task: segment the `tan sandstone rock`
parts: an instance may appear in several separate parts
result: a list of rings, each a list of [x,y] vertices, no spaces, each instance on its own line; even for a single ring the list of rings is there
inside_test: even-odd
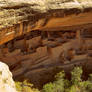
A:
[[[0,63],[0,92],[18,92],[16,90],[14,81],[13,81],[11,72],[9,70],[8,66],[5,64],[1,62]]]

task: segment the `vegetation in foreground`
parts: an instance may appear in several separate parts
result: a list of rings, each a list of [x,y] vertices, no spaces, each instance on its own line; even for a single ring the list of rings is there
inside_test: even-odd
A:
[[[16,87],[18,91],[19,92],[92,92],[92,74],[90,74],[88,80],[84,81],[83,81],[81,77],[82,77],[82,74],[83,72],[81,67],[76,67],[72,70],[71,75],[71,80],[66,79],[65,77],[65,73],[66,72],[62,71],[55,76],[56,80],[54,82],[50,82],[50,83],[44,85],[42,90],[39,91],[38,89],[32,88],[32,84],[28,83],[27,81],[21,82],[16,82]]]
[[[33,88],[33,85],[26,80],[22,82],[15,82],[17,91],[20,92],[41,92],[37,89]]]

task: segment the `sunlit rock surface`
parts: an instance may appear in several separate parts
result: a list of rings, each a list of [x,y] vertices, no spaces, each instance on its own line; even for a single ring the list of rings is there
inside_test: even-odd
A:
[[[1,62],[0,63],[0,92],[17,92],[15,88],[15,86],[14,81],[13,81],[11,72],[9,70],[8,66],[5,64]]]

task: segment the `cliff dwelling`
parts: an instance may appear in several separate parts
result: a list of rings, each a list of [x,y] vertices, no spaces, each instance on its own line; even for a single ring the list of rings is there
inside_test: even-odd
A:
[[[12,1],[14,0],[6,1],[2,1],[4,0],[0,1],[0,61],[2,61],[9,65],[11,71],[12,71],[14,78],[18,75],[18,79],[27,78],[31,78],[31,80],[34,84],[41,83],[41,79],[43,79],[43,82],[47,82],[44,80],[48,80],[50,76],[50,74],[53,69],[58,67],[66,70],[69,69],[69,71],[72,67],[82,65],[87,65],[92,63],[92,0],[85,0],[85,2],[82,1],[84,0],[56,0],[58,1],[50,0],[38,0],[38,2],[29,0],[27,0],[27,2],[23,0],[17,1],[18,0]],[[42,78],[42,77],[45,73],[46,77]]]

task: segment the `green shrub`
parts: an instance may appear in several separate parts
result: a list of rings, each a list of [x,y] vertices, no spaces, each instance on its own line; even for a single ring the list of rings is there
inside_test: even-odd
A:
[[[82,73],[83,72],[81,67],[76,67],[72,70],[71,75],[71,80],[70,81],[66,79],[65,80],[65,75],[64,71],[62,71],[55,76],[56,79],[57,80],[52,83],[49,83],[43,86],[42,92],[92,92],[92,73],[90,76],[88,80],[86,81],[84,81],[81,79]]]
[[[22,82],[15,82],[17,91],[20,92],[39,92],[39,90],[32,87],[34,86],[26,80]]]

